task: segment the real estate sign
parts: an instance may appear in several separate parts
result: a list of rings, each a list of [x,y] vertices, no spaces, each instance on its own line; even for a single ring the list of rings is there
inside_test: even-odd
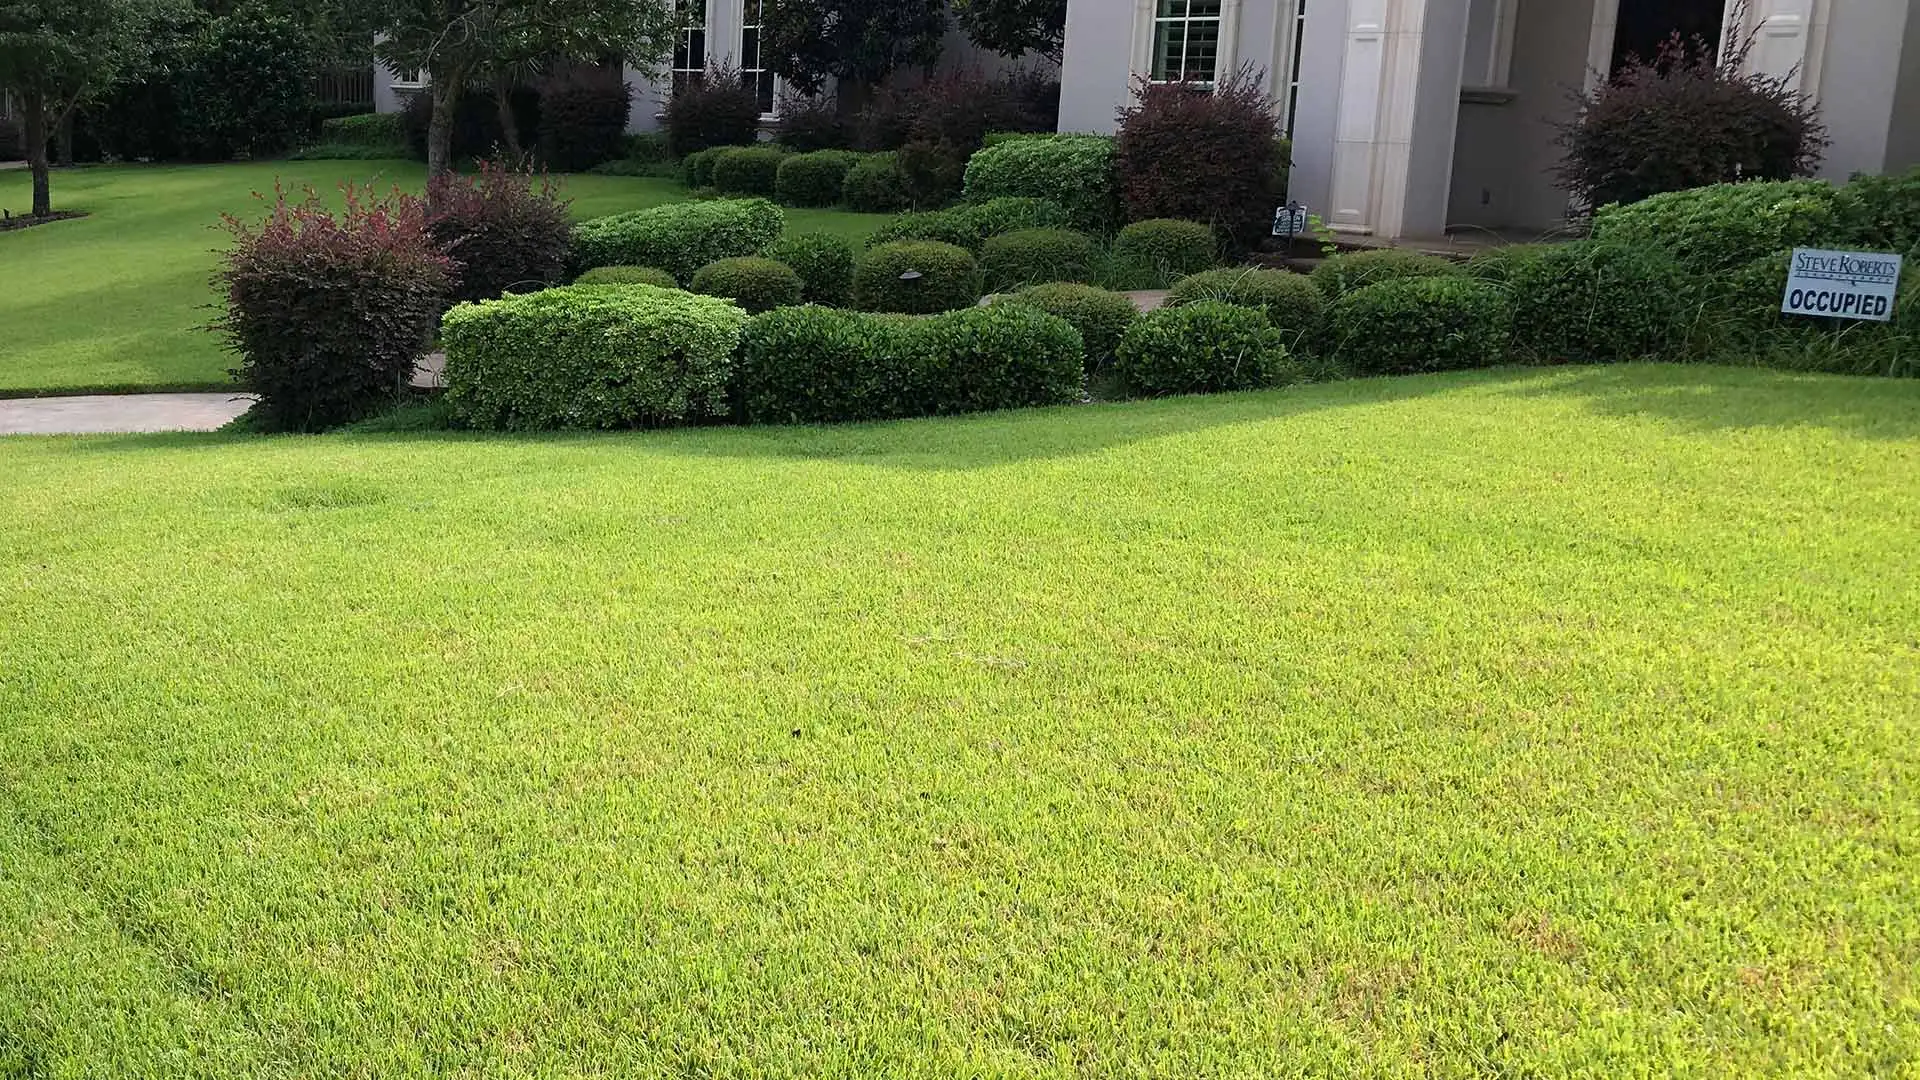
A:
[[[1782,311],[1787,314],[1846,318],[1884,322],[1892,319],[1902,268],[1902,257],[1897,255],[1796,248],[1793,253]]]

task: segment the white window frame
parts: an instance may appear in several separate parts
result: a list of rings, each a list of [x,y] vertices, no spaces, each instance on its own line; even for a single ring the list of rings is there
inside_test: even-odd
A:
[[[749,22],[748,7],[755,8],[755,19],[764,19],[764,6],[769,0],[742,0],[738,48],[740,61],[739,72],[741,79],[750,83],[758,96],[761,78],[768,78],[771,88],[771,96],[761,114],[762,118],[769,120],[777,118],[782,81],[764,66],[764,41],[761,35],[765,23],[759,21]],[[760,66],[748,67],[746,63],[746,35],[750,30],[756,34],[755,61]]]
[[[1221,74],[1233,70],[1233,43],[1237,26],[1238,0],[1221,0],[1221,10],[1217,16],[1194,16],[1190,13],[1176,16],[1161,16],[1160,9],[1165,0],[1141,0],[1136,21],[1135,71],[1156,83],[1191,82],[1199,86],[1213,86]],[[1162,26],[1177,23],[1190,27],[1196,23],[1215,23],[1218,35],[1212,79],[1197,80],[1159,78],[1155,70],[1158,54],[1157,44]],[[1178,3],[1191,4],[1192,0],[1173,0]],[[1183,61],[1181,74],[1185,75],[1185,65]]]
[[[1484,26],[1474,27],[1470,19],[1470,33],[1475,36],[1468,41],[1462,86],[1467,90],[1505,90],[1510,86],[1517,17],[1517,0],[1470,0],[1470,11],[1488,11],[1488,17]]]
[[[399,91],[415,91],[425,89],[431,85],[431,73],[425,69],[398,70],[389,68],[392,78],[390,88]]]
[[[712,27],[712,0],[678,0],[676,10],[698,3],[703,17],[698,25],[690,25],[679,32],[669,77],[669,92],[676,91],[685,85],[693,85],[703,78],[707,71]],[[692,46],[698,34],[699,50],[697,55]],[[685,65],[681,64],[683,51],[685,55]]]

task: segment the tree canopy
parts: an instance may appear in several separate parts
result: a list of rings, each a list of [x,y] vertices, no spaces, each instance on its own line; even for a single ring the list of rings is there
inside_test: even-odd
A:
[[[1012,57],[1033,53],[1045,55],[1057,63],[1062,59],[1067,8],[1067,0],[954,0],[955,14],[962,29],[975,44],[985,49]]]
[[[930,64],[939,56],[941,38],[949,26],[945,0],[763,0],[761,43],[763,63],[805,94],[817,92],[829,77],[864,86],[875,84],[902,67]]]

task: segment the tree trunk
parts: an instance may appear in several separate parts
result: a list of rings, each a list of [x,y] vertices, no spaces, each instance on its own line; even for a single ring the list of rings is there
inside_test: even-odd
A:
[[[427,143],[428,177],[430,181],[452,172],[451,145],[459,92],[458,80],[443,77],[437,72],[432,74],[430,119]]]
[[[509,74],[502,73],[495,75],[493,89],[497,104],[498,120],[501,129],[505,149],[511,160],[513,167],[517,168],[522,164],[523,150],[512,100],[514,81]]]
[[[39,218],[50,216],[50,175],[48,155],[48,140],[49,136],[44,93],[28,90],[23,96],[24,115],[23,133],[32,182],[32,216]]]

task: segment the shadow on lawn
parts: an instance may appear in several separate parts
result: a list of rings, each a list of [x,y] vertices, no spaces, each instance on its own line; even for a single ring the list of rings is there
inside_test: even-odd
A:
[[[1664,421],[1690,431],[1720,431],[1747,428],[1823,427],[1860,439],[1906,439],[1920,436],[1920,380],[1800,373],[1767,369],[1701,365],[1640,364],[1603,367],[1538,369],[1553,378],[1511,388],[1505,392],[1515,397],[1577,399],[1596,415]]]

